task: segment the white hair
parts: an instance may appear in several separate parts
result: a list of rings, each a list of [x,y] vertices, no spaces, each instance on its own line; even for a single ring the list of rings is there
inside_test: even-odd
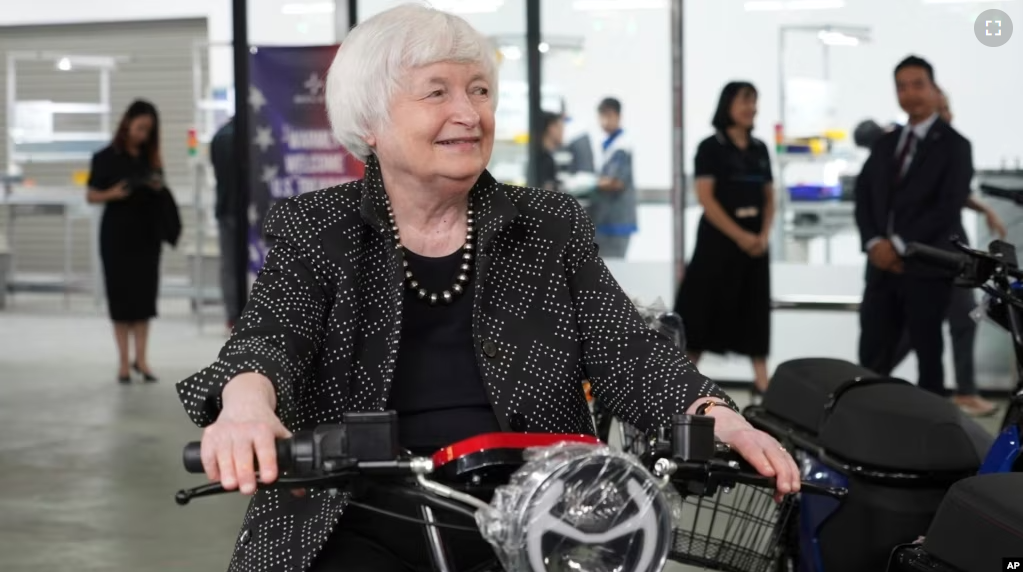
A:
[[[420,4],[403,4],[371,17],[351,30],[342,43],[326,77],[325,98],[327,113],[335,138],[351,153],[365,162],[372,150],[365,140],[371,129],[380,129],[387,125],[391,100],[396,91],[403,87],[404,76],[412,69],[442,62],[480,64],[491,87],[491,104],[497,106],[497,61],[496,50],[490,41],[460,17]]]

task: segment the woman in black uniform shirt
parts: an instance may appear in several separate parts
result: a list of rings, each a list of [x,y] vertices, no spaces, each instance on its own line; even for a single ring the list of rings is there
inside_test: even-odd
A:
[[[770,290],[768,242],[774,211],[774,196],[769,156],[765,143],[751,136],[756,113],[757,91],[749,82],[730,82],[723,90],[713,122],[716,133],[699,144],[695,163],[696,193],[705,210],[698,227],[695,249],[676,300],[676,310],[684,320],[690,359],[696,364],[703,352],[725,353],[730,352],[750,356],[754,366],[756,390],[763,391],[768,383],[766,360],[770,337]]]
[[[91,203],[105,204],[100,231],[100,251],[103,267],[109,314],[113,322],[119,357],[118,380],[122,383],[130,383],[130,370],[134,369],[147,382],[157,381],[149,367],[146,354],[149,320],[156,316],[161,246],[158,193],[167,192],[162,181],[162,162],[159,143],[159,124],[157,110],[152,104],[141,100],[133,102],[124,114],[112,144],[93,155],[86,199]],[[135,360],[129,360],[129,338],[134,340]]]

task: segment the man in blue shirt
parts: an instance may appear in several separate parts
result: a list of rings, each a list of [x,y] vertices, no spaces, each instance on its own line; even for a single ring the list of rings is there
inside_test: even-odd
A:
[[[621,103],[615,98],[605,98],[598,106],[600,125],[607,136],[602,145],[602,158],[597,188],[591,199],[591,216],[596,228],[595,242],[598,246],[600,255],[605,258],[625,258],[631,235],[637,231],[637,204],[633,176],[632,148],[621,127]]]

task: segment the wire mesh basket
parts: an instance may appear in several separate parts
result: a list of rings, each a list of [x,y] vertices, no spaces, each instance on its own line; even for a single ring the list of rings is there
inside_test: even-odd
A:
[[[684,494],[679,503],[670,559],[677,562],[725,572],[765,572],[780,560],[787,538],[788,524],[797,504],[796,495],[788,495],[780,502],[775,502],[773,489],[739,483],[730,487],[710,485],[703,494]],[[705,486],[697,483],[698,489]]]

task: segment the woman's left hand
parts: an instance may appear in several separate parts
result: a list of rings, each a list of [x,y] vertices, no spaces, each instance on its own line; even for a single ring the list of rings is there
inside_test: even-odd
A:
[[[1006,237],[1008,232],[1004,223],[996,213],[989,208],[985,210],[984,214],[987,226],[991,233],[997,236],[1000,240],[1004,240]]]
[[[794,460],[787,450],[774,438],[765,432],[756,429],[740,414],[725,406],[712,407],[707,414],[715,418],[715,434],[718,439],[728,445],[739,454],[760,474],[767,477],[775,477],[778,494],[777,498],[782,495],[797,492],[800,487],[800,472]]]
[[[769,247],[770,239],[769,235],[766,233],[762,233],[758,235],[758,247],[752,256],[759,257],[765,255],[767,252]]]

